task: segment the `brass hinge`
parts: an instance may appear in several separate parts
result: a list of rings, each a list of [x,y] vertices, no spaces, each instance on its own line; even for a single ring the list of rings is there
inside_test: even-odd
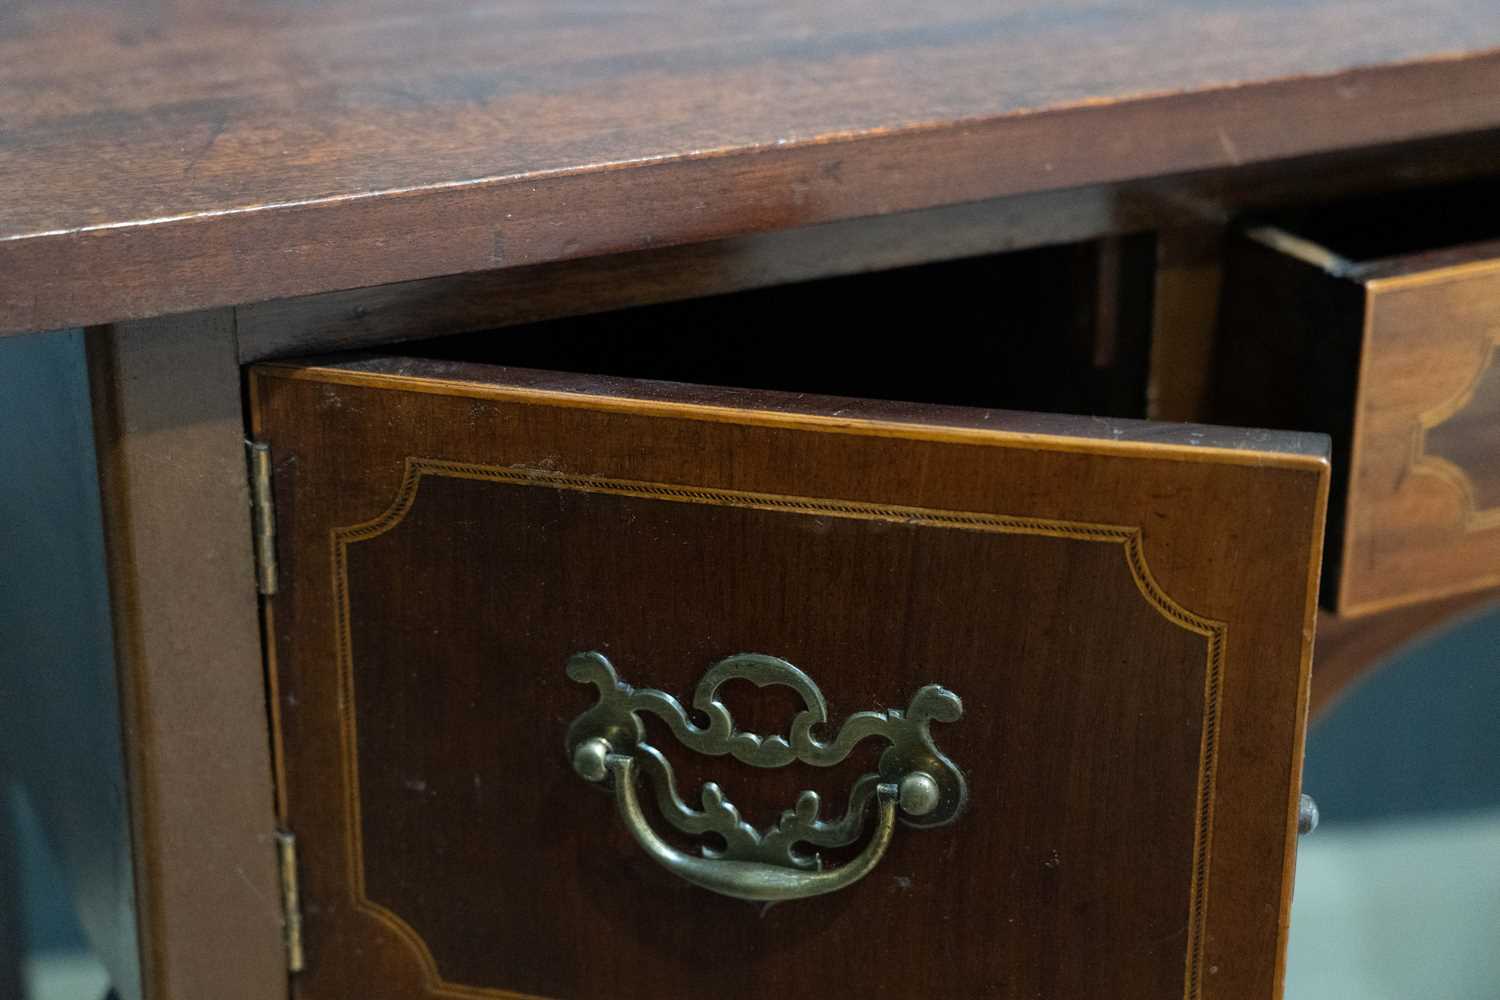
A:
[[[250,473],[253,539],[258,593],[269,597],[277,592],[277,569],[275,543],[275,520],[271,482],[271,460],[269,444],[249,441],[247,447]]]
[[[304,970],[304,955],[302,935],[302,916],[298,885],[296,837],[288,831],[276,831],[276,839],[281,887],[285,940],[288,971],[294,974]]]

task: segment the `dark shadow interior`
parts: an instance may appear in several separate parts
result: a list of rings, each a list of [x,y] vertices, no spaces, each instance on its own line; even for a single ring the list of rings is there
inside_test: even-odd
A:
[[[841,277],[562,319],[402,345],[401,353],[413,356],[741,387],[950,404],[1129,417],[1144,416],[1154,245],[1150,236],[1103,243],[1075,244]]]
[[[1348,260],[1362,262],[1500,239],[1500,198],[1496,198],[1493,178],[1480,181],[1383,193],[1330,203],[1259,220],[1310,240]]]

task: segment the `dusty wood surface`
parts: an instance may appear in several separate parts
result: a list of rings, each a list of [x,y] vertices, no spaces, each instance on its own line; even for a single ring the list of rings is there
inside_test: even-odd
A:
[[[334,2],[73,3],[26,0],[0,16],[0,330],[51,328],[709,239],[864,215],[1272,159],[1500,126],[1500,9],[1486,0],[1313,0],[1299,5],[1091,2],[993,4],[977,0],[910,6],[865,1],[694,6],[655,1],[620,10],[564,4]]]

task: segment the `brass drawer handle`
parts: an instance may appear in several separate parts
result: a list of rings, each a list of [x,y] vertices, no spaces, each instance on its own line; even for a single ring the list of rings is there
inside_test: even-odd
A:
[[[569,657],[567,676],[598,688],[599,701],[572,721],[566,744],[576,773],[590,782],[612,784],[619,814],[638,843],[658,863],[693,884],[732,897],[761,901],[783,901],[834,892],[862,878],[878,863],[890,843],[898,814],[906,825],[927,829],[951,823],[964,808],[968,790],[962,772],[934,745],[929,729],[931,721],[952,722],[963,714],[959,697],[935,684],[919,689],[906,710],[864,711],[848,717],[830,742],[820,742],[813,729],[827,724],[827,704],[821,692],[807,675],[785,660],[761,654],[737,654],[715,664],[700,680],[693,701],[694,709],[709,719],[707,727],[698,727],[675,697],[655,689],[636,689],[621,681],[609,659],[597,652],[582,652]],[[863,739],[874,738],[888,741],[875,770],[855,779],[843,817],[830,821],[821,820],[818,793],[806,789],[771,831],[758,831],[743,820],[715,782],[704,783],[700,794],[702,810],[691,808],[678,794],[672,768],[660,751],[646,742],[642,711],[658,716],[686,748],[709,756],[729,756],[757,767],[774,768],[798,762],[824,767],[840,764]],[[801,695],[804,707],[792,721],[790,736],[765,736],[737,730],[727,707],[716,695],[720,686],[733,678],[747,680],[759,687],[782,684]],[[678,850],[659,837],[645,817],[636,788],[642,774],[648,776],[659,812],[682,834],[718,834],[724,847],[702,845],[699,857]],[[857,841],[873,800],[877,814],[874,831],[858,857],[834,869],[824,870],[819,856],[804,847],[843,847]]]

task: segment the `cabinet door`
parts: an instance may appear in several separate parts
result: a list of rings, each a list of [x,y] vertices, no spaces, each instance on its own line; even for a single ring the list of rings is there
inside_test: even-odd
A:
[[[345,997],[954,997],[1273,998],[1279,990],[1290,890],[1313,611],[1327,481],[1326,440],[1311,436],[829,399],[403,359],[367,359],[331,364],[258,366],[250,380],[256,434],[272,454],[279,577],[267,610],[282,819],[298,840],[306,963],[293,988],[305,1000]]]

